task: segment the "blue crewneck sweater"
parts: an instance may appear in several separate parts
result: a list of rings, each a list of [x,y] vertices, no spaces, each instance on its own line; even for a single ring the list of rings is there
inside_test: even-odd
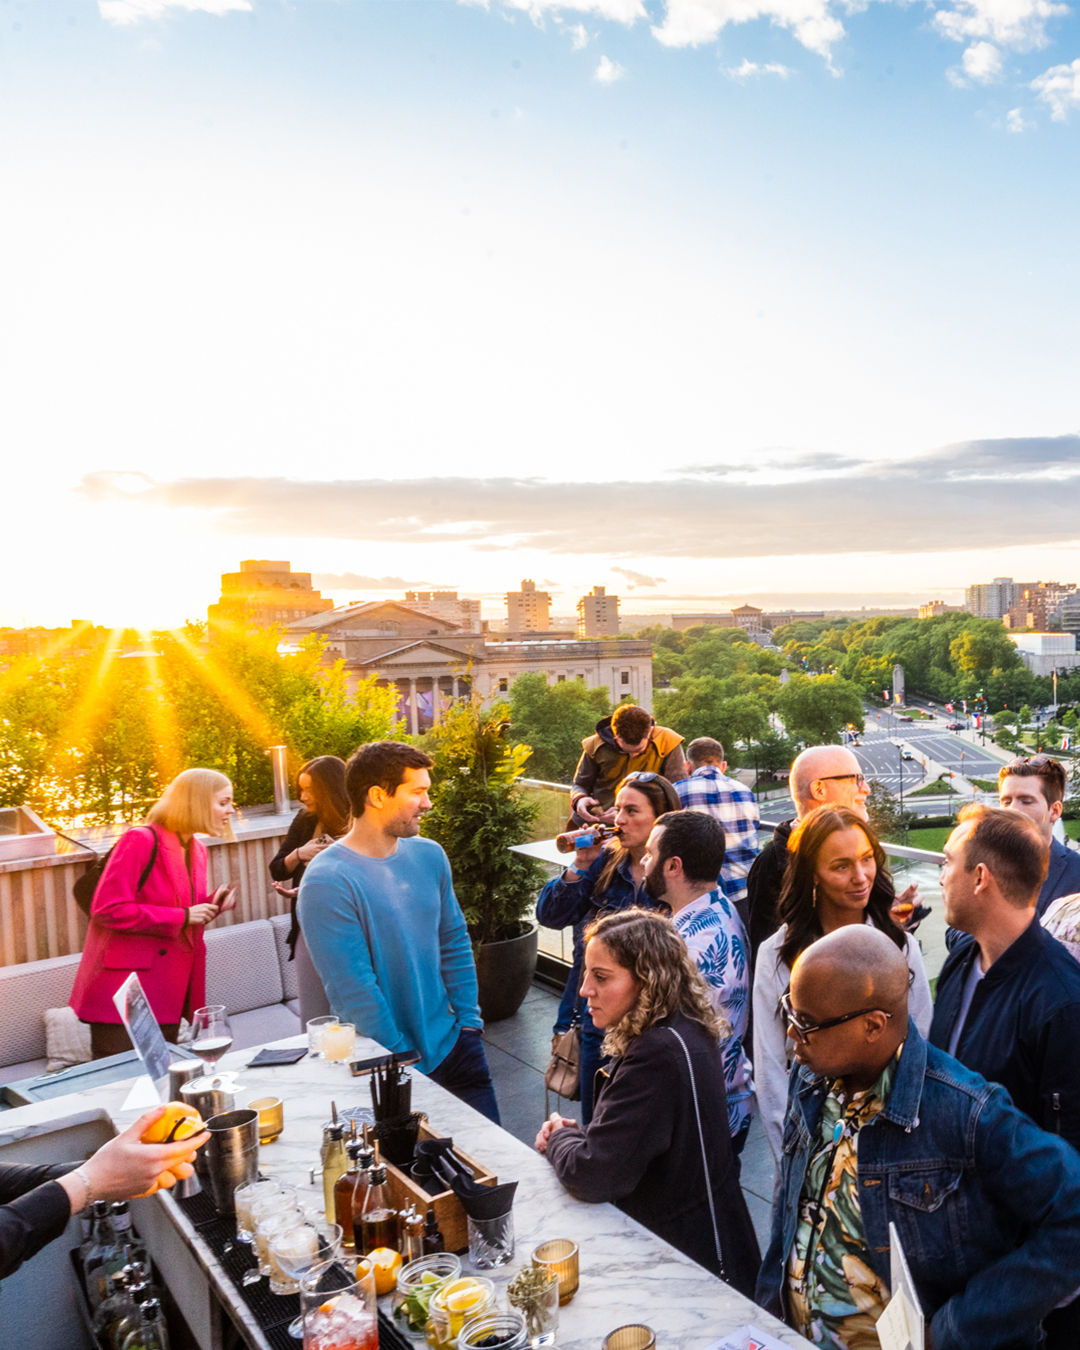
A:
[[[391,1051],[415,1050],[421,1054],[419,1069],[428,1073],[448,1057],[463,1027],[482,1028],[473,955],[463,915],[453,889],[450,866],[444,850],[436,842],[419,836],[400,840],[393,855],[383,859],[357,853],[339,840],[318,854],[306,868],[298,898],[298,915],[302,932],[334,1013]]]

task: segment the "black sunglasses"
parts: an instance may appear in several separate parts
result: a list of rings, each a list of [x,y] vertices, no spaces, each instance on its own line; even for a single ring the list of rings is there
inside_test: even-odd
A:
[[[795,1011],[791,1004],[790,991],[786,991],[780,998],[780,1007],[787,1023],[793,1030],[801,1043],[807,1044],[810,1034],[843,1024],[872,1012],[880,1012],[891,1020],[892,1014],[882,1009],[869,1008],[851,1012],[841,1016],[814,1023],[805,1021],[800,1014]]]
[[[632,781],[643,782],[643,783],[657,780],[661,775],[653,771],[635,771],[626,775],[622,782],[623,785]]]

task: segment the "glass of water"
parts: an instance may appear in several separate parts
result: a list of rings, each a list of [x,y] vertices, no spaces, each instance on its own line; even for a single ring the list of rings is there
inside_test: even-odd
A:
[[[309,1019],[306,1025],[308,1037],[309,1051],[313,1057],[321,1057],[323,1032],[327,1025],[336,1024],[338,1020],[332,1015]]]

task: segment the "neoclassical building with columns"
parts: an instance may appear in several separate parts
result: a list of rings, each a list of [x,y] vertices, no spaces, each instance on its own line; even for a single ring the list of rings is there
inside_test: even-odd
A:
[[[468,632],[446,619],[426,614],[394,601],[374,601],[344,607],[293,622],[285,628],[286,640],[292,642],[314,633],[326,639],[325,661],[343,660],[353,685],[375,674],[380,684],[397,686],[401,714],[414,735],[438,722],[449,701],[473,689],[485,696],[507,692],[517,675],[535,671],[543,672],[551,683],[582,678],[589,687],[606,686],[614,704],[626,697],[652,711],[652,650],[649,642],[636,640],[575,640],[571,635],[558,633],[499,634]]]

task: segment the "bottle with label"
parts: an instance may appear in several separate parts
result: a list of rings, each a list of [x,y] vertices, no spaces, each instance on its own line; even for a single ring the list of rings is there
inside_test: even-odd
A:
[[[424,1221],[416,1207],[411,1204],[401,1217],[401,1253],[403,1265],[418,1259],[424,1254],[423,1244],[424,1236]]]
[[[399,1242],[398,1227],[398,1214],[392,1203],[385,1165],[375,1165],[370,1171],[370,1182],[361,1218],[359,1239],[362,1244],[361,1256],[380,1248],[398,1249]]]
[[[334,1188],[335,1222],[342,1228],[342,1246],[345,1253],[351,1256],[355,1251],[353,1213],[353,1197],[356,1185],[360,1178],[359,1157],[363,1145],[354,1140],[346,1145],[346,1152],[348,1159],[348,1168],[337,1181]]]
[[[557,835],[555,839],[556,848],[560,853],[567,854],[574,853],[580,850],[596,846],[617,835],[617,829],[609,825],[592,825]]]
[[[336,1223],[335,1189],[336,1183],[347,1170],[348,1162],[344,1141],[344,1124],[338,1123],[327,1127],[322,1176],[324,1193],[324,1209],[327,1221],[331,1223]]]
[[[443,1236],[438,1227],[434,1207],[432,1206],[427,1209],[423,1239],[423,1255],[430,1255],[445,1252],[445,1244]]]
[[[375,1163],[375,1150],[369,1146],[361,1144],[358,1156],[358,1165],[357,1176],[352,1195],[352,1222],[356,1255],[362,1255],[361,1246],[360,1224],[367,1200],[367,1196],[370,1186],[370,1175]]]
[[[94,1314],[93,1325],[95,1336],[100,1346],[112,1346],[115,1330],[134,1307],[130,1292],[130,1286],[135,1282],[136,1272],[133,1266],[127,1265],[113,1275],[110,1282],[111,1292],[102,1302]]]
[[[125,1338],[119,1350],[169,1350],[169,1338],[160,1303],[157,1299],[152,1298],[144,1301],[140,1306],[140,1323]]]
[[[137,1280],[129,1285],[128,1291],[130,1303],[126,1313],[113,1329],[111,1344],[115,1350],[120,1350],[128,1336],[142,1325],[141,1307],[143,1303],[156,1300],[160,1303],[160,1292],[147,1278]]]
[[[94,1313],[107,1294],[106,1284],[108,1273],[103,1267],[106,1261],[115,1258],[116,1240],[109,1203],[105,1201],[94,1201],[90,1236],[80,1246],[79,1257],[82,1268],[90,1310]]]

